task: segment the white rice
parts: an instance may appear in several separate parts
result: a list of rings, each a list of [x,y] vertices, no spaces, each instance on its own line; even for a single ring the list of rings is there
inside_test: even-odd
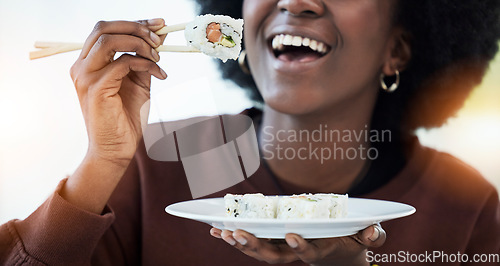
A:
[[[336,194],[305,194],[279,197],[275,196],[265,196],[261,194],[251,194],[239,195],[227,194],[224,198],[227,215],[231,217],[250,218],[266,218],[289,219],[307,219],[330,218],[341,218],[347,216],[348,208],[348,196]]]
[[[278,199],[278,197],[267,197],[262,194],[258,193],[259,194],[252,194],[238,195],[228,194],[224,197],[227,216],[233,217],[246,218],[275,218]]]
[[[316,194],[316,196],[321,197],[330,201],[330,209],[329,207],[330,214],[329,218],[337,218],[346,217],[348,213],[347,211],[348,209],[348,195],[330,194]]]
[[[228,16],[207,14],[199,16],[185,27],[185,37],[189,45],[190,45],[198,49],[205,54],[218,58],[225,62],[229,59],[235,60],[240,56],[243,31],[243,19],[234,19]],[[221,25],[221,31],[225,36],[230,36],[236,45],[230,48],[222,45],[213,43],[208,40],[206,32],[207,26],[213,22],[217,23]]]

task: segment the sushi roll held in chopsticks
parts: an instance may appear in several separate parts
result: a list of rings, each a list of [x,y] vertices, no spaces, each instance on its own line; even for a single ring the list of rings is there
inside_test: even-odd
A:
[[[192,22],[165,26],[161,29],[155,32],[157,35],[161,35],[184,30],[188,46],[170,45],[161,45],[155,49],[159,52],[201,52],[207,55],[218,58],[225,62],[229,59],[235,60],[239,57],[241,50],[243,26],[243,19],[234,19],[228,16],[207,14],[196,17]],[[41,49],[36,51],[30,52],[30,59],[36,59],[66,52],[82,49],[85,43],[44,42],[36,42],[35,47]]]
[[[206,54],[221,59],[224,63],[229,59],[236,60],[239,56],[241,49],[243,26],[243,19],[234,19],[228,16],[207,14],[207,15],[198,16],[193,22],[187,24],[185,30],[185,37],[189,45],[194,47]]]

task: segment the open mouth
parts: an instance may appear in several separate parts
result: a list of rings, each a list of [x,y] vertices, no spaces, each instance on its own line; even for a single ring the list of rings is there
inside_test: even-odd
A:
[[[320,41],[314,40],[306,37],[290,35],[286,34],[275,35],[272,40],[271,44],[274,55],[279,59],[288,62],[297,61],[302,63],[314,61],[322,57],[328,53],[331,49],[331,47],[324,43]]]

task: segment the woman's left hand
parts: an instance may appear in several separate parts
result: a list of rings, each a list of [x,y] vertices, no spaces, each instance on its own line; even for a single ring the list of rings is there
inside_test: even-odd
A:
[[[287,234],[284,241],[280,243],[272,240],[263,239],[259,239],[247,232],[242,230],[231,231],[212,228],[210,232],[212,236],[222,239],[247,255],[259,260],[272,264],[283,263],[288,263],[299,260],[312,265],[369,265],[366,259],[366,252],[368,248],[383,246],[386,239],[386,234],[380,225],[372,225],[354,235],[345,237],[321,239],[307,240],[295,234]]]

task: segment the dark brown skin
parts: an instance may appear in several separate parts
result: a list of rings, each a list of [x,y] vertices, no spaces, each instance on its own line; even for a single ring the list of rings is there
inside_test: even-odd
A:
[[[223,240],[246,254],[258,260],[272,264],[283,263],[288,263],[299,260],[314,265],[369,265],[366,260],[365,254],[367,247],[377,247],[382,246],[386,238],[386,234],[380,225],[373,225],[355,235],[347,237],[311,240],[310,242],[295,234],[287,234],[285,238],[286,243],[279,244],[275,244],[263,239],[257,239],[251,234],[242,230],[237,230],[233,232],[226,230],[222,231],[213,227],[210,232],[212,236]]]
[[[135,152],[142,135],[140,115],[140,108],[149,98],[151,75],[164,80],[167,76],[155,62],[159,61],[158,53],[153,49],[162,43],[162,39],[153,32],[164,26],[164,22],[161,18],[156,20],[133,22],[120,21],[110,22],[99,22],[86,41],[80,56],[71,69],[71,76],[75,85],[85,120],[89,141],[89,147],[86,155],[82,163],[74,174],[68,180],[62,191],[62,196],[70,202],[82,208],[95,213],[101,213],[110,196],[123,175]],[[136,52],[136,56],[123,55],[114,61],[113,58],[116,52]]]
[[[391,20],[397,1],[349,0],[245,0],[243,11],[245,22],[245,44],[252,74],[265,101],[262,129],[273,126],[274,130],[292,131],[307,130],[311,132],[321,125],[327,125],[329,129],[347,130],[359,132],[369,125],[379,87],[378,79],[381,72],[391,77],[397,70],[402,71],[411,56],[409,44],[404,41],[404,30],[393,26]],[[368,265],[365,256],[367,248],[382,246],[386,238],[385,231],[377,224],[349,237],[320,239],[309,242],[294,234],[286,235],[286,244],[273,244],[263,239],[258,239],[244,231],[223,231],[213,228],[211,234],[226,241],[246,254],[259,260],[271,263],[285,263],[299,260],[316,265]],[[331,160],[324,164],[317,160],[301,160],[297,158],[290,160],[269,159],[268,164],[278,178],[298,186],[309,188],[310,192],[327,192],[346,193],[366,162],[360,158],[353,160]],[[269,42],[273,36],[280,33],[303,36],[327,43],[331,48],[330,53],[311,63],[281,62],[270,51]],[[261,150],[266,145],[278,146],[297,150],[310,144],[297,142],[275,142],[261,132]],[[369,143],[359,142],[336,143],[344,149],[361,145],[368,147]],[[334,144],[328,141],[312,144],[319,148]]]
[[[272,125],[275,129],[314,130],[321,124],[337,129],[359,130],[368,125],[378,89],[378,76],[382,72],[389,76],[403,69],[410,56],[408,45],[404,41],[402,30],[391,25],[390,19],[396,0],[381,1],[365,0],[244,0],[245,42],[252,72],[266,102],[262,128]],[[154,49],[161,44],[165,36],[159,37],[153,33],[165,25],[162,19],[135,22],[119,21],[98,23],[86,42],[79,58],[72,68],[71,73],[80,101],[89,137],[89,147],[86,157],[78,169],[68,180],[61,195],[74,205],[94,213],[100,213],[123,175],[135,152],[142,136],[140,114],[140,108],[149,98],[151,76],[165,80],[166,74],[156,63],[160,58]],[[294,234],[286,235],[286,244],[274,244],[240,230],[234,232],[212,229],[210,234],[229,243],[251,257],[271,263],[288,262],[298,260],[317,265],[366,265],[365,252],[367,248],[381,246],[386,238],[384,230],[377,224],[349,237],[313,240],[309,242]],[[332,191],[343,193],[348,189],[364,164],[362,160],[333,161],[320,165],[318,161],[269,160],[269,165],[278,177],[293,184],[310,188],[311,192]],[[286,30],[289,34],[303,35],[325,42],[332,48],[328,55],[306,65],[282,63],[273,58],[268,46],[269,39],[278,30]],[[113,61],[116,52],[137,52],[136,56],[124,55]],[[300,147],[305,143],[279,143],[294,148]],[[362,143],[341,143],[342,147],[357,146]],[[270,144],[268,140],[262,139],[261,145]],[[332,143],[314,143],[320,147]]]

